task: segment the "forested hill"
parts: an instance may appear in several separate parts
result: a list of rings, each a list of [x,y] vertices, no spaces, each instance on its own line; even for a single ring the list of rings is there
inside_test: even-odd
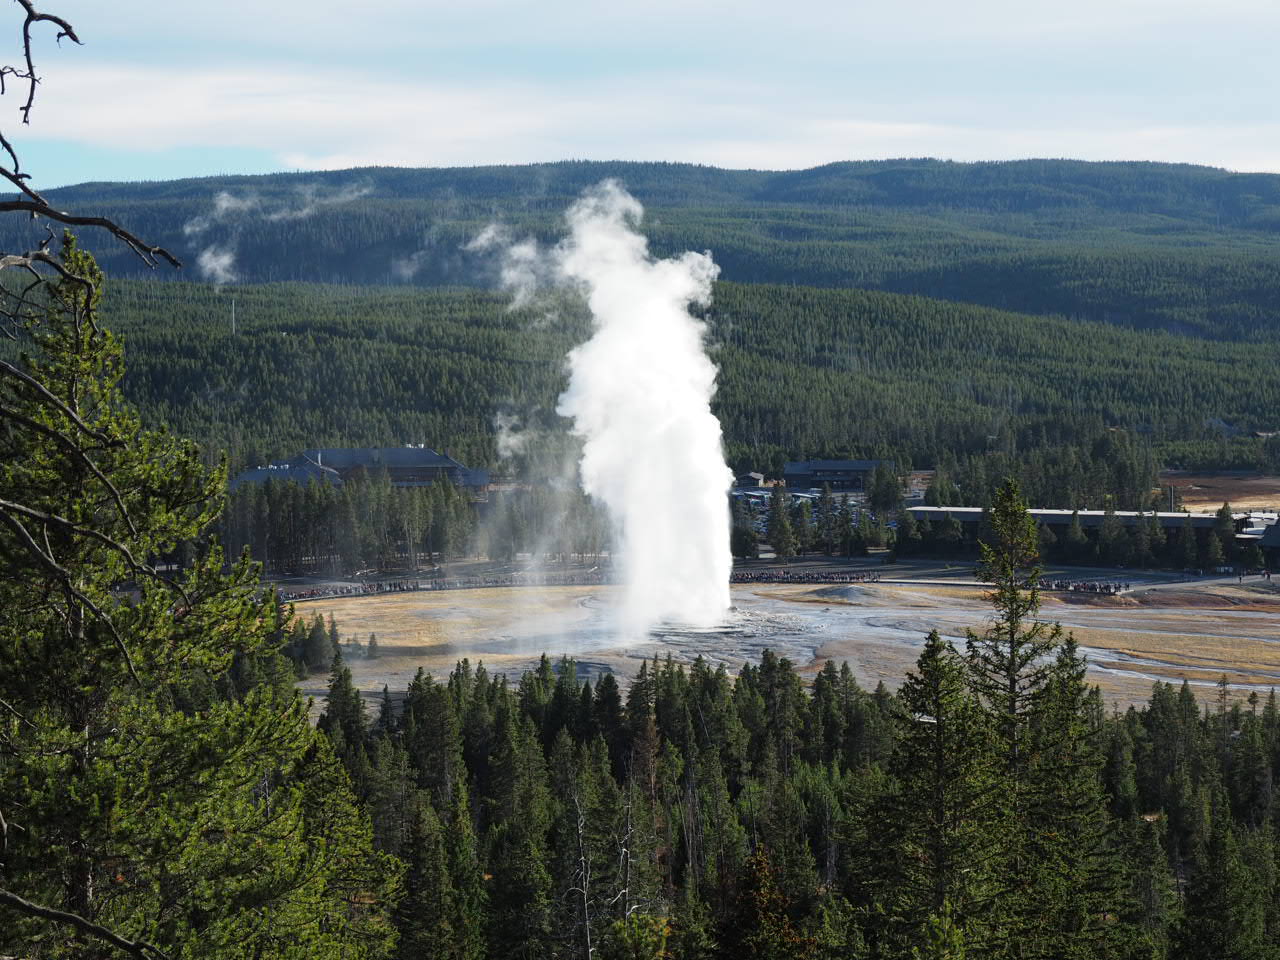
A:
[[[495,267],[492,256],[465,249],[488,224],[504,224],[516,235],[552,240],[563,233],[563,210],[583,189],[608,177],[617,178],[647,206],[645,230],[660,255],[685,249],[710,250],[728,281],[884,290],[1125,326],[1156,327],[1203,338],[1255,341],[1280,340],[1280,177],[1184,165],[1046,160],[965,164],[927,159],[833,164],[799,172],[736,171],[681,164],[569,162],[524,166],[435,169],[372,168],[332,172],[208,178],[154,183],[94,183],[50,192],[57,203],[111,216],[185,258],[185,279],[201,279],[200,253],[212,250],[237,282],[302,281],[364,285],[489,286]],[[94,248],[110,276],[136,275],[144,268],[121,248],[103,243]]]
[[[927,467],[964,454],[1082,451],[1080,461],[1116,459],[1111,438],[1131,435],[1169,466],[1280,466],[1280,447],[1250,436],[1280,427],[1280,345],[1218,342],[1051,317],[1040,318],[901,294],[720,282],[707,318],[720,378],[715,404],[733,466],[780,472],[784,460],[800,456],[882,456]],[[294,284],[238,286],[236,332],[230,326],[231,297],[206,285],[113,280],[106,291],[105,320],[124,337],[128,367],[123,387],[149,421],[230,450],[239,463],[254,463],[306,447],[431,442],[474,464],[494,462],[494,414],[514,413],[527,423],[548,425],[564,382],[562,359],[584,331],[572,314],[550,325],[536,308],[512,312],[504,295],[465,288],[424,290]],[[1037,473],[1064,475],[1070,471],[1046,466]],[[1009,465],[991,465],[995,477]]]

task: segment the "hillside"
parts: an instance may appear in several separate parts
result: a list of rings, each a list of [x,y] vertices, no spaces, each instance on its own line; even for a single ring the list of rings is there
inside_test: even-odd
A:
[[[232,254],[237,281],[487,287],[495,275],[492,258],[463,248],[493,222],[548,241],[560,236],[563,210],[582,190],[606,177],[617,177],[647,206],[646,230],[657,253],[710,249],[728,281],[884,290],[1134,327],[1155,327],[1213,339],[1268,341],[1280,338],[1275,294],[1280,285],[1280,175],[1242,174],[1186,165],[1052,161],[965,164],[923,160],[840,163],[791,172],[735,171],[679,164],[569,162],[529,166],[444,169],[371,168],[333,172],[211,178],[157,183],[87,184],[52,192],[58,202],[111,215],[180,254],[188,264],[184,277],[199,280],[198,254],[209,249]],[[99,245],[103,265],[114,276],[139,275],[143,267],[117,247]],[[228,196],[219,214],[214,198]]]
[[[720,282],[708,318],[721,386],[715,402],[733,464],[778,470],[789,456],[894,455],[928,466],[949,455],[1090,446],[1111,427],[1123,428],[1172,465],[1201,465],[1230,459],[1253,464],[1264,454],[1248,432],[1275,427],[1280,406],[1280,345],[1218,342],[1051,317],[1041,318],[901,294]],[[430,441],[477,465],[494,461],[493,416],[504,411],[547,422],[563,384],[562,357],[581,332],[579,318],[548,325],[538,311],[512,312],[502,295],[457,287],[428,290],[286,284],[236,287],[237,333],[230,332],[230,296],[206,285],[113,280],[106,320],[124,336],[128,366],[124,387],[148,419],[232,450],[247,463],[307,446]],[[1239,436],[1229,443],[1206,419],[1229,425]]]
[[[88,184],[56,192],[68,206],[108,213],[187,258],[183,272],[149,272],[119,248],[98,246],[111,280],[106,314],[125,337],[129,368],[124,387],[148,419],[232,452],[235,464],[258,462],[306,446],[428,442],[479,466],[495,462],[494,417],[511,412],[534,424],[552,422],[565,352],[583,330],[573,311],[549,324],[542,309],[514,313],[495,288],[497,259],[465,247],[490,223],[552,243],[561,235],[564,210],[582,190],[608,176],[622,180],[646,205],[645,230],[657,254],[709,248],[723,272],[708,322],[721,373],[717,405],[733,466],[778,472],[784,459],[807,456],[882,456],[979,478],[1017,469],[1029,487],[1065,503],[1100,494],[1114,469],[1128,477],[1154,477],[1154,468],[1280,468],[1280,442],[1256,436],[1280,429],[1280,178],[1188,166],[1052,161],[976,164],[886,160],[779,173],[664,164],[580,163],[461,169],[376,169],[135,184]],[[199,253],[217,251],[233,281],[219,288],[200,281]],[[1137,499],[1145,479],[1118,481]],[[237,304],[237,335],[229,332],[232,298]]]

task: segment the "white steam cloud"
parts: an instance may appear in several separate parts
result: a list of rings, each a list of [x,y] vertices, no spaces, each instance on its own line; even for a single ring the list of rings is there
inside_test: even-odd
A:
[[[231,248],[212,245],[201,251],[197,259],[197,266],[204,278],[220,286],[229,283],[233,283],[239,278],[235,270],[235,251]]]
[[[502,286],[512,293],[512,309],[523,308],[533,301],[539,289],[557,279],[547,274],[554,273],[555,263],[547,260],[540,252],[535,241],[529,239],[514,241],[508,229],[500,224],[489,224],[463,249],[480,252],[498,249],[501,253],[500,278]]]
[[[295,188],[294,196],[283,201],[268,202],[252,191],[239,196],[223,190],[216,194],[210,210],[187,221],[183,227],[184,236],[200,237],[217,227],[226,235],[222,240],[208,245],[198,253],[196,263],[202,277],[219,286],[239,280],[235,267],[239,227],[243,223],[254,218],[269,222],[284,222],[302,220],[314,214],[319,208],[352,202],[372,193],[372,185],[366,182],[356,182],[327,192],[311,183]]]
[[[494,416],[492,422],[496,435],[496,447],[499,458],[505,462],[525,452],[529,444],[529,435],[522,428],[520,418],[513,414],[501,412]]]
[[[503,277],[518,299],[529,297],[545,281],[571,285],[582,293],[592,314],[593,336],[568,354],[569,386],[560,398],[556,412],[573,420],[573,431],[584,443],[579,468],[584,491],[607,507],[614,529],[615,551],[625,584],[619,612],[622,631],[640,637],[662,622],[706,628],[722,622],[728,610],[731,566],[727,493],[733,478],[723,459],[721,427],[710,408],[718,371],[705,352],[706,326],[688,312],[691,304],[707,304],[718,269],[707,254],[691,253],[655,261],[638,229],[643,213],[641,205],[614,181],[607,181],[587,192],[567,213],[570,234],[546,257],[530,242],[505,245]],[[496,246],[508,238],[497,227],[476,239],[477,245]]]

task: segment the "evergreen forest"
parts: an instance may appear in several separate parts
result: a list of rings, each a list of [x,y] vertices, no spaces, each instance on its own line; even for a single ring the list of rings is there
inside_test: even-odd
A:
[[[1155,467],[1278,469],[1280,440],[1253,436],[1269,432],[1280,404],[1280,379],[1274,376],[1280,345],[1211,340],[1054,317],[1036,317],[903,294],[720,282],[706,321],[720,377],[714,408],[722,423],[730,466],[779,476],[786,459],[866,455],[924,469],[976,458],[993,477],[1013,463],[1080,461],[1085,472],[1100,451],[1121,444]],[[233,292],[197,285],[113,280],[105,316],[124,341],[129,366],[123,389],[147,420],[231,453],[234,468],[258,464],[311,447],[429,443],[470,465],[497,464],[495,417],[510,416],[545,433],[556,431],[555,400],[564,386],[562,359],[586,327],[574,303],[547,322],[535,308],[512,312],[504,295],[481,290],[337,287],[293,284],[237,287]],[[231,298],[235,298],[236,332],[230,328]]]
[[[60,203],[94,206],[169,246],[188,263],[181,273],[147,271],[128,251],[104,244],[98,252],[112,279],[106,311],[125,342],[129,371],[123,386],[146,420],[231,453],[233,470],[315,446],[427,443],[475,466],[496,465],[495,416],[553,429],[564,354],[586,329],[580,305],[563,296],[514,311],[497,285],[501,258],[471,242],[488,228],[551,245],[563,234],[563,212],[585,187],[615,177],[647,206],[643,229],[656,256],[706,248],[722,270],[706,322],[721,377],[716,403],[731,466],[778,475],[785,460],[809,457],[883,457],[920,469],[958,462],[995,477],[1042,458],[1090,460],[1095,446],[1119,431],[1157,468],[1280,470],[1277,403],[1280,177],[1182,165],[1053,161],[963,164],[923,159],[848,163],[781,173],[653,163],[573,163],[455,169],[373,169],[147,183],[84,184],[50,193]],[[200,255],[213,249],[231,258],[217,285],[204,285]],[[6,241],[28,239],[17,222],[3,225]]]
[[[1273,693],[1234,700],[1224,681],[1212,706],[1201,707],[1188,685],[1155,684],[1148,705],[1123,712],[1107,711],[1070,636],[1038,618],[1037,535],[1012,484],[997,493],[980,569],[992,587],[993,620],[988,630],[955,639],[929,633],[915,668],[897,693],[860,688],[848,667],[829,662],[810,681],[773,653],[733,674],[700,658],[689,665],[655,658],[624,691],[608,672],[589,679],[567,658],[513,679],[463,661],[443,683],[421,673],[407,687],[366,705],[334,645],[328,694],[320,722],[371,819],[374,845],[405,862],[404,897],[394,911],[401,957],[854,958],[1262,958],[1275,956],[1280,933],[1274,782],[1280,760],[1280,708]],[[332,639],[338,627],[318,622],[299,632]]]

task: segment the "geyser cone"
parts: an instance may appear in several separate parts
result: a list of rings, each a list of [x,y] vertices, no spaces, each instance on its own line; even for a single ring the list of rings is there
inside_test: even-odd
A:
[[[723,458],[721,428],[710,408],[717,370],[705,353],[705,326],[688,312],[690,304],[707,304],[717,269],[707,254],[687,253],[675,259],[653,260],[644,237],[636,232],[642,213],[639,203],[610,181],[587,194],[568,213],[571,234],[559,249],[559,272],[583,288],[593,317],[594,336],[569,354],[570,385],[559,401],[558,412],[573,419],[575,432],[585,440],[580,467],[584,490],[607,506],[612,519],[625,582],[621,611],[622,629],[641,635],[661,621],[708,627],[722,621],[729,608],[730,555],[727,492],[732,478]]]

